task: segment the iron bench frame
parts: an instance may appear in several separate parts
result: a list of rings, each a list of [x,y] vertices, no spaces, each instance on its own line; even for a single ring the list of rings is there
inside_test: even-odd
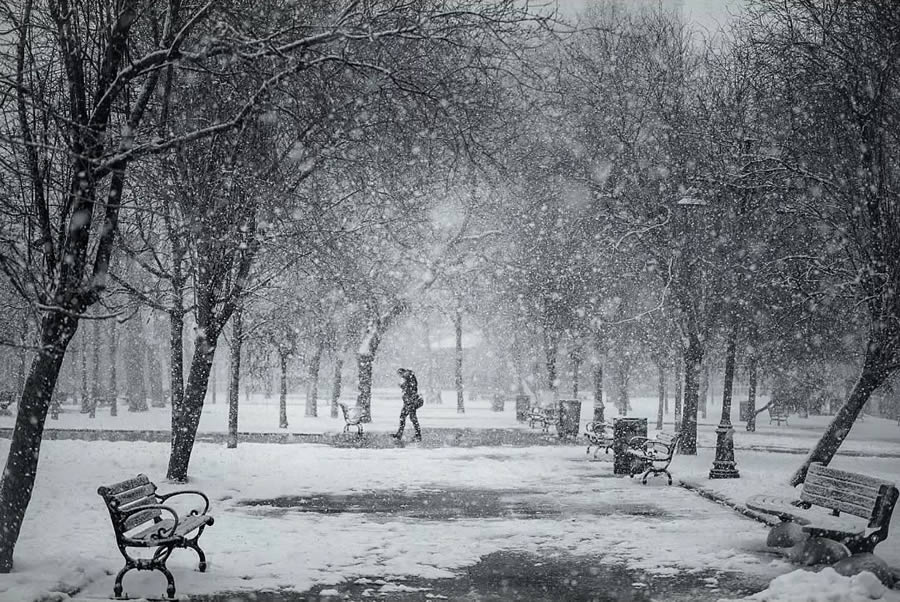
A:
[[[584,436],[589,442],[587,447],[586,454],[590,454],[591,447],[595,447],[594,459],[601,448],[605,449],[605,453],[608,454],[613,445],[613,438],[611,434],[612,425],[608,423],[600,421],[593,421],[586,424]]]
[[[679,432],[672,434],[664,432],[658,432],[655,438],[650,438],[639,436],[630,439],[625,453],[634,459],[630,472],[631,479],[640,472],[644,471],[640,482],[646,486],[648,476],[663,474],[668,478],[668,485],[672,485],[672,476],[668,469],[679,447],[683,434]]]
[[[351,426],[355,426],[357,429],[357,437],[360,438],[363,436],[363,432],[362,413],[357,412],[355,416],[351,416],[351,412],[347,405],[343,403],[338,403],[341,410],[345,424],[344,426],[343,433],[348,433]]]
[[[214,524],[214,518],[207,514],[210,499],[203,493],[195,490],[182,490],[162,495],[156,493],[157,486],[145,475],[140,474],[135,477],[112,485],[98,487],[98,494],[103,498],[111,519],[118,547],[125,561],[125,566],[116,575],[113,592],[116,599],[123,599],[123,578],[131,570],[155,570],[161,572],[167,579],[167,597],[174,598],[176,592],[174,577],[165,565],[175,548],[192,548],[199,557],[199,572],[205,572],[207,568],[206,556],[197,542],[205,527]],[[176,511],[163,502],[180,495],[197,495],[204,501],[204,508],[191,510],[185,518],[180,518]],[[155,548],[152,558],[134,558],[128,552],[127,548]],[[171,518],[162,519],[163,513],[167,513]],[[195,531],[197,535],[186,537]],[[184,528],[179,534],[179,525]]]

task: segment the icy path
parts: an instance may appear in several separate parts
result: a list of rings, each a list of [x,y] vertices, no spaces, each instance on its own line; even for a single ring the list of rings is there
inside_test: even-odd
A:
[[[358,580],[403,578],[436,579],[453,577],[488,555],[505,552],[548,558],[571,557],[603,567],[623,567],[655,579],[709,578],[709,590],[716,590],[715,572],[734,573],[746,583],[763,584],[791,567],[755,551],[763,547],[765,527],[678,487],[666,487],[661,479],[646,487],[631,479],[612,477],[610,462],[588,462],[581,447],[358,450],[306,445],[242,445],[237,451],[210,444],[198,444],[192,464],[193,486],[209,493],[216,522],[201,538],[212,564],[207,574],[198,573],[192,551],[176,551],[169,563],[181,594],[278,589],[301,591]],[[62,590],[88,597],[109,597],[114,573],[122,566],[96,486],[143,472],[159,482],[164,474],[168,448],[164,443],[45,442],[37,486],[17,551],[15,573],[0,577],[0,599],[24,600],[47,591]],[[160,595],[164,583],[160,574],[130,573],[124,587],[131,596]],[[302,511],[295,507],[318,497],[320,501]],[[247,507],[246,500],[277,500]],[[345,511],[337,513],[322,511],[330,506]],[[1,442],[0,453],[6,453],[7,441]]]

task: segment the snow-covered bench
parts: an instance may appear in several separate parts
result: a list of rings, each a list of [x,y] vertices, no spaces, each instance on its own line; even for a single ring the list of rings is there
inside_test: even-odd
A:
[[[786,407],[782,405],[773,405],[775,404],[769,406],[768,411],[770,418],[770,424],[774,423],[780,426],[783,422],[786,426],[788,423],[788,412]]]
[[[747,508],[777,516],[784,521],[795,522],[813,537],[824,537],[842,542],[854,553],[871,552],[877,544],[887,538],[892,513],[898,498],[898,490],[894,483],[868,476],[830,468],[814,462],[810,467],[798,500],[762,494],[751,497],[746,502]]]
[[[535,406],[531,408],[527,416],[530,428],[534,429],[536,424],[540,425],[543,433],[548,433],[550,425],[554,423],[556,418],[555,412],[550,408],[543,408]]]
[[[197,542],[206,526],[214,523],[213,517],[207,514],[210,502],[203,492],[184,490],[162,495],[156,494],[157,486],[141,473],[134,478],[107,486],[98,487],[98,493],[102,496],[110,515],[118,547],[125,560],[125,565],[115,577],[114,597],[122,598],[122,581],[125,574],[131,570],[158,570],[167,578],[167,596],[174,599],[175,593],[174,578],[165,565],[174,548],[193,548],[199,557],[199,570],[204,573],[207,567],[205,555]],[[163,504],[170,498],[187,494],[197,496],[204,502],[203,510],[195,509],[180,518],[173,507]],[[156,548],[151,558],[134,558],[128,554],[127,548]]]
[[[645,471],[641,480],[642,484],[646,484],[649,475],[665,474],[668,479],[668,484],[672,485],[672,477],[668,470],[681,439],[681,433],[669,433],[660,431],[656,433],[655,438],[634,437],[628,442],[629,447],[624,452],[634,459],[629,477],[634,477],[638,472]]]
[[[348,432],[351,426],[356,427],[358,437],[362,437],[363,433],[362,415],[358,407],[348,408],[346,404],[340,403],[339,406],[341,410],[345,424],[343,431],[344,433]]]
[[[595,447],[594,455],[595,459],[597,454],[602,448],[608,454],[613,444],[612,430],[612,426],[604,422],[598,421],[592,421],[586,425],[584,435],[589,442],[586,453],[590,454],[591,447]]]

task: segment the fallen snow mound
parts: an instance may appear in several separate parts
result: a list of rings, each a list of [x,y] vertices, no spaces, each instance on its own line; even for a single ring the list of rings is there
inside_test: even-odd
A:
[[[842,576],[829,566],[817,573],[801,569],[775,578],[767,589],[744,599],[765,602],[867,602],[871,600],[879,600],[891,602],[900,602],[900,594],[893,590],[888,590],[873,573],[865,571],[851,577]]]

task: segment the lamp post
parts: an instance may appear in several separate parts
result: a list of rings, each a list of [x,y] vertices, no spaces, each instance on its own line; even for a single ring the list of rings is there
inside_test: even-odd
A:
[[[709,479],[739,478],[740,474],[736,468],[736,464],[734,456],[734,430],[730,420],[732,393],[735,365],[735,337],[733,331],[729,336],[726,354],[725,379],[723,393],[722,415],[717,429],[716,454],[712,469],[709,474]]]

